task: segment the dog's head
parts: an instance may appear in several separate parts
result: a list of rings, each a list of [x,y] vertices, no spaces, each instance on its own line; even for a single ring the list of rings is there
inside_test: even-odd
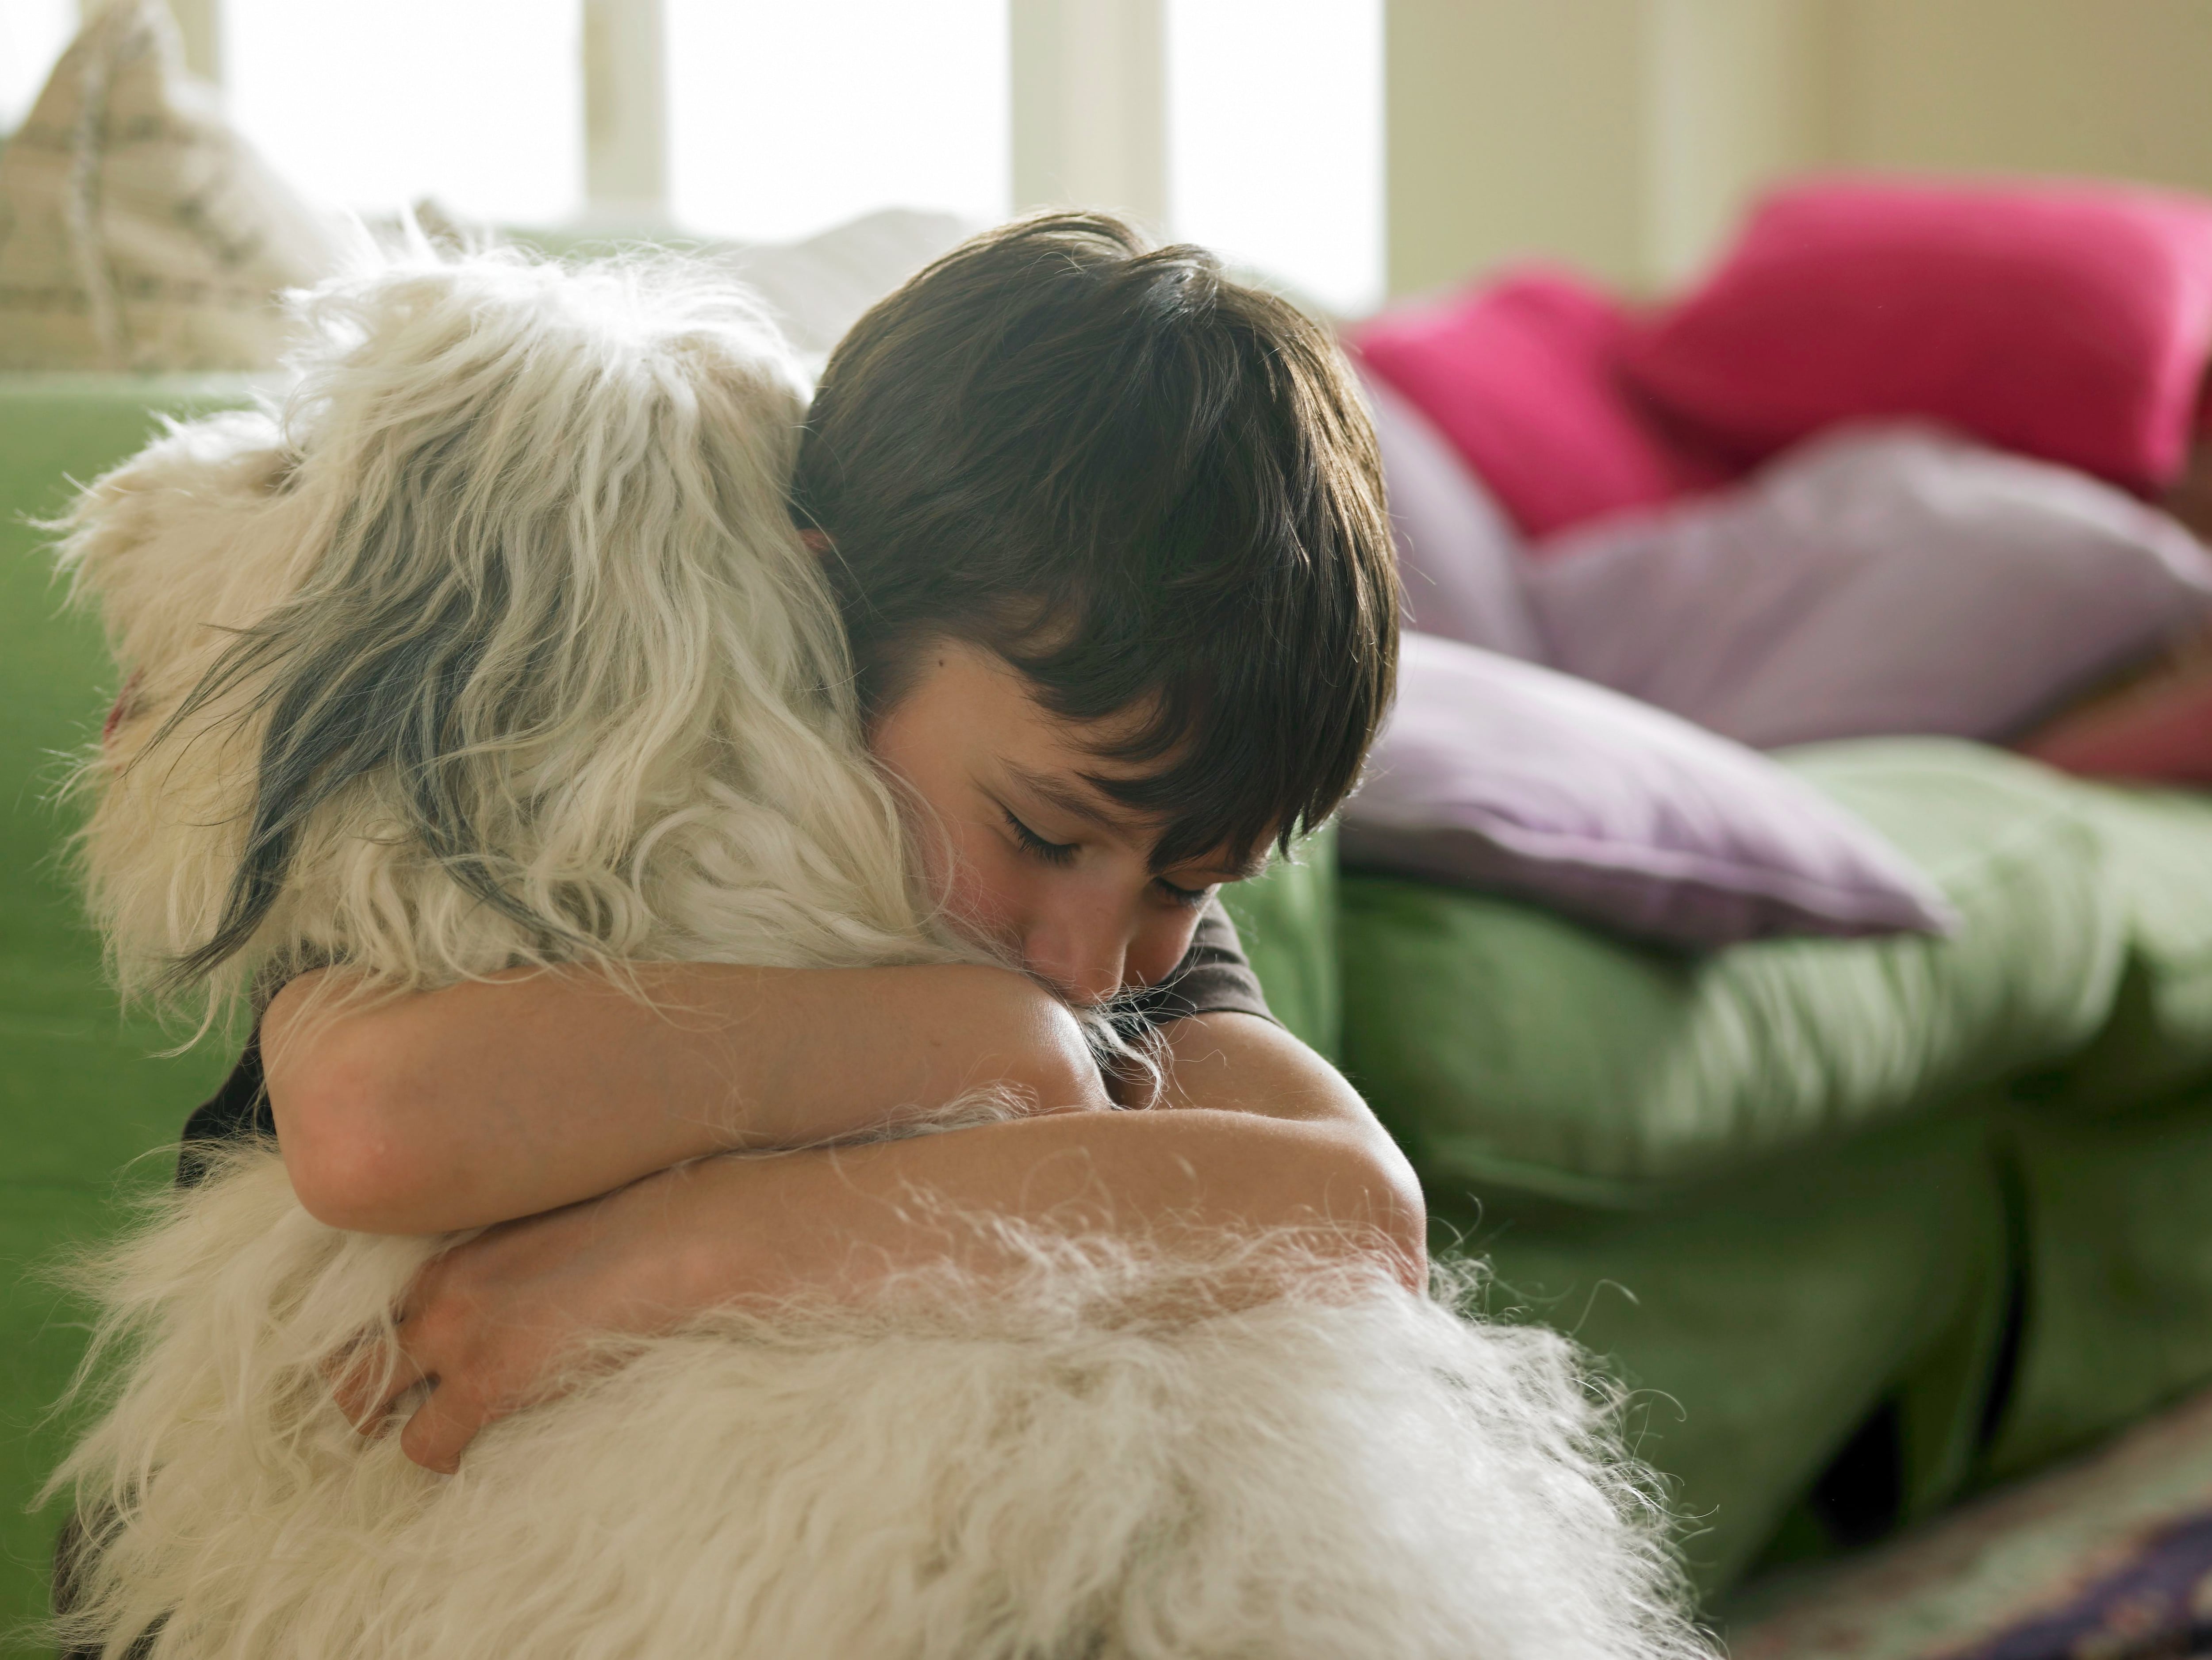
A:
[[[237,992],[261,967],[345,960],[393,987],[426,985],[522,962],[665,956],[823,964],[935,954],[924,947],[892,802],[860,760],[842,636],[814,563],[788,522],[783,493],[804,409],[803,385],[781,339],[725,275],[669,259],[568,269],[502,254],[416,261],[325,285],[301,302],[312,338],[285,405],[179,426],[87,491],[68,518],[63,561],[105,615],[125,688],[85,781],[99,800],[84,841],[93,895],[125,984]]]

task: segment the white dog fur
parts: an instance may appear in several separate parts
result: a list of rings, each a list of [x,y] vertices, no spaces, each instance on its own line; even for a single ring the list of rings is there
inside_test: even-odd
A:
[[[448,1240],[351,1235],[309,1217],[270,1148],[241,1148],[106,1262],[104,1338],[119,1372],[105,1415],[62,1470],[93,1533],[66,1638],[167,1660],[1682,1660],[1698,1652],[1647,1488],[1612,1445],[1607,1402],[1557,1336],[1473,1318],[1463,1280],[1426,1297],[1287,1239],[1167,1251],[1025,1235],[1026,1269],[988,1288],[920,1273],[861,1302],[714,1313],[670,1336],[609,1342],[574,1392],[493,1426],[446,1479],[348,1426],[323,1384],[323,1365],[389,1322],[400,1288]],[[260,975],[338,961],[398,991],[526,964],[680,958],[814,966],[958,959],[913,881],[896,803],[863,759],[836,615],[781,505],[804,392],[781,342],[727,280],[672,262],[559,268],[483,256],[405,261],[311,295],[300,386],[283,409],[183,426],[89,489],[72,517],[64,558],[106,616],[127,691],[87,782],[98,798],[84,846],[93,901],[126,989],[236,1001]]]

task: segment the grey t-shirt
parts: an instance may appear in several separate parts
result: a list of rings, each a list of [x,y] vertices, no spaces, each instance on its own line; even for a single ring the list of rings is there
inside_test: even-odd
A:
[[[1187,953],[1170,975],[1158,985],[1136,993],[1128,999],[1127,1008],[1144,1025],[1154,1027],[1196,1015],[1227,1012],[1246,1013],[1273,1020],[1259,981],[1244,954],[1232,920],[1217,895],[1205,908]]]

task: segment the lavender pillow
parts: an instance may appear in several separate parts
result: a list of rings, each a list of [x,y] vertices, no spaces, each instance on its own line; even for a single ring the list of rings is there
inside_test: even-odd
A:
[[[1521,584],[1521,537],[1455,449],[1417,409],[1386,384],[1370,375],[1362,377],[1374,422],[1385,480],[1409,627],[1517,657],[1540,660],[1545,654]]]
[[[1643,704],[1542,667],[1416,633],[1404,637],[1398,700],[1341,826],[1346,863],[1523,897],[1619,932],[1680,946],[1705,948],[1783,934],[1847,936],[1949,930],[1955,916],[1935,885],[1871,828],[1765,757]]]
[[[2011,736],[2071,692],[2212,616],[2212,555],[2172,518],[2084,474],[1984,448],[1930,427],[1850,428],[1792,451],[1741,489],[1653,514],[1614,520],[1562,539],[1527,570],[1527,591],[1555,664],[1759,748],[1848,736],[1929,734],[1988,739]]]

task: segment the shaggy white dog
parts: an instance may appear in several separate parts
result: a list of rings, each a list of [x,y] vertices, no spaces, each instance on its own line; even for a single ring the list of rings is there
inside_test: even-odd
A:
[[[332,1358],[383,1332],[402,1287],[450,1240],[349,1235],[302,1211],[271,1148],[232,1154],[107,1262],[104,1337],[123,1361],[106,1414],[64,1469],[89,1532],[67,1639],[165,1660],[471,1660],[471,1657],[956,1660],[1621,1660],[1697,1654],[1652,1506],[1608,1440],[1605,1405],[1558,1337],[1476,1322],[1450,1286],[1429,1297],[1279,1239],[1169,1251],[1032,1236],[1011,1283],[917,1274],[861,1302],[714,1313],[670,1336],[607,1342],[568,1395],[500,1421],[442,1478],[349,1427],[324,1383]],[[917,898],[895,804],[861,755],[837,621],[781,503],[804,396],[785,350],[740,293],[680,264],[564,269],[493,257],[407,264],[325,287],[305,307],[314,340],[287,407],[182,426],[88,490],[72,518],[64,559],[105,611],[127,689],[88,779],[99,799],[84,846],[94,902],[126,989],[244,997],[257,977],[342,962],[394,992],[520,965],[681,958],[812,966],[957,960]]]

